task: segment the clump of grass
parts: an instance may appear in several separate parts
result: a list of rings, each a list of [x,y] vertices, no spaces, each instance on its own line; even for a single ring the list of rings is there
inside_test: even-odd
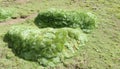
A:
[[[12,14],[13,13],[11,9],[6,9],[0,8],[0,21],[4,21],[10,18],[11,18]]]
[[[39,13],[35,20],[35,24],[39,27],[42,28],[48,27],[59,28],[65,27],[76,28],[81,28],[83,31],[88,32],[94,29],[96,26],[95,16],[94,15],[90,13],[86,13],[78,11],[67,11],[61,10],[51,9],[45,12]]]
[[[48,66],[52,66],[57,63],[64,61],[64,59],[69,58],[77,54],[77,51],[78,53],[82,45],[84,45],[87,40],[86,35],[81,32],[80,33],[80,29],[64,28],[59,29],[47,28],[41,29],[29,27],[27,28],[24,26],[14,26],[16,27],[12,27],[5,36],[5,41],[8,42],[10,48],[12,48],[13,52],[18,56],[23,58],[27,60],[34,61],[35,61],[43,65]]]

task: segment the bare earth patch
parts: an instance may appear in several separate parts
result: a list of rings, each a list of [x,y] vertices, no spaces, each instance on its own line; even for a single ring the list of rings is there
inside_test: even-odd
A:
[[[4,22],[0,22],[0,25],[4,25],[11,24],[19,23],[23,22],[28,19],[34,18],[38,15],[37,14],[34,14],[30,15],[25,18],[20,18],[8,20]]]

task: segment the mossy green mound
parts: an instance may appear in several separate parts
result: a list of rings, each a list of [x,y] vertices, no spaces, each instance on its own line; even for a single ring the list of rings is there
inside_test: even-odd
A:
[[[96,26],[95,16],[94,15],[90,13],[86,13],[78,11],[67,11],[59,10],[51,9],[53,10],[49,10],[45,12],[39,13],[35,20],[35,23],[38,27],[43,28],[49,27],[58,28],[66,27],[75,28],[80,28],[85,32],[89,32],[95,28]]]
[[[57,10],[53,9],[55,10],[49,10],[45,12],[38,14],[38,15],[35,19],[35,23],[39,28],[34,27],[16,26],[12,27],[7,33],[5,36],[5,41],[8,42],[10,48],[12,48],[13,52],[18,56],[27,60],[34,61],[39,63],[45,66],[53,66],[57,63],[62,62],[66,59],[76,55],[80,50],[81,48],[81,46],[83,46],[87,40],[86,35],[82,32],[89,32],[95,28],[96,27],[96,23],[94,15],[90,13],[86,13],[75,11],[69,11]]]
[[[8,42],[10,48],[12,48],[13,52],[15,52],[16,55],[23,58],[27,60],[36,61],[40,63],[41,64],[45,65],[49,65],[51,66],[59,62],[62,62],[64,59],[69,58],[77,54],[77,53],[80,49],[81,46],[84,45],[84,44],[87,40],[86,35],[82,33],[80,29],[65,28],[61,28],[57,29],[49,28],[40,29],[29,27],[27,28],[23,26],[15,26],[11,28],[5,36],[5,41]]]

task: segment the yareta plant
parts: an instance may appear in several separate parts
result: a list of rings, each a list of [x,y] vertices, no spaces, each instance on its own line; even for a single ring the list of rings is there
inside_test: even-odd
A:
[[[5,36],[5,41],[8,42],[10,48],[12,48],[13,52],[18,56],[23,58],[27,60],[35,61],[41,64],[46,66],[50,65],[51,66],[57,63],[61,62],[65,59],[69,58],[77,54],[79,51],[82,45],[83,46],[87,40],[86,35],[82,33],[83,32],[79,30],[81,29],[64,28],[57,29],[49,28],[40,29],[36,28],[27,27],[27,28],[24,26],[15,26],[13,27],[9,30]]]
[[[40,28],[35,27],[17,26],[12,27],[7,33],[4,38],[6,42],[8,42],[9,47],[11,48],[16,55],[27,60],[34,61],[39,63],[45,66],[53,66],[57,63],[62,62],[66,59],[74,56],[78,54],[81,48],[81,46],[83,46],[87,40],[86,34],[82,33],[85,32],[89,32],[93,30],[96,26],[96,21],[94,15],[90,13],[86,13],[77,11],[69,11],[57,10],[53,9],[45,12],[39,13],[37,17],[35,19],[35,24]]]
[[[85,32],[89,32],[93,30],[96,26],[96,20],[95,16],[91,13],[88,13],[87,11],[87,13],[79,11],[66,11],[62,10],[50,9],[50,10],[43,12],[39,13],[35,20],[35,24],[40,28],[44,28],[48,27],[59,28],[65,27],[76,28],[80,28]]]

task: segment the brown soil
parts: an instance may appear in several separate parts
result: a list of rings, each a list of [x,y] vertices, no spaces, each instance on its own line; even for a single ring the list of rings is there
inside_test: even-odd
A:
[[[33,14],[26,17],[27,18],[22,18],[12,19],[4,22],[0,22],[0,25],[5,25],[10,24],[21,23],[28,19],[34,18],[38,15],[37,14]]]

